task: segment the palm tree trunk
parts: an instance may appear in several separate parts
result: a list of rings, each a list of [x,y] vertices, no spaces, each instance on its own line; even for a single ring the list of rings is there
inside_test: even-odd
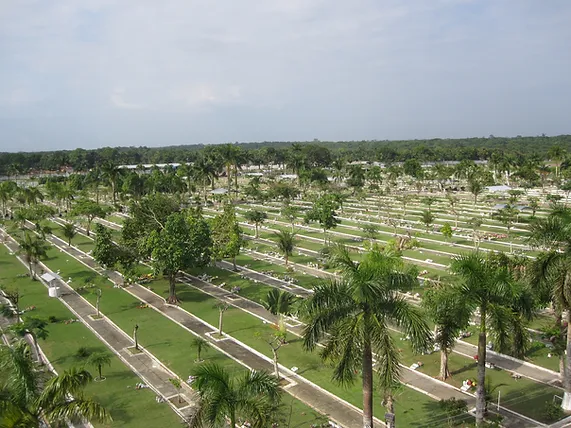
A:
[[[564,372],[563,385],[565,390],[562,405],[563,410],[567,411],[571,410],[571,309],[568,308],[566,317],[567,325],[567,342],[566,347],[565,368]],[[570,278],[566,278],[566,281]]]
[[[259,236],[258,229],[258,223],[255,223],[255,237],[257,240]]]
[[[441,349],[440,354],[440,374],[439,376],[441,380],[446,380],[450,375],[450,373],[448,365],[449,354],[447,349]]]
[[[486,312],[484,307],[480,307],[480,330],[478,340],[478,352],[477,373],[476,402],[476,426],[483,426],[486,406],[485,376],[486,348],[486,341],[487,337],[486,330]]]
[[[102,366],[100,363],[98,366],[99,379],[101,380],[103,379],[102,374]]]
[[[392,416],[392,419],[388,419],[385,421],[387,428],[394,428],[396,424],[394,422],[394,402],[393,398],[392,393],[391,391],[387,391],[386,396],[386,409],[388,414],[389,412]]]
[[[233,262],[233,270],[236,271],[237,271],[236,255],[234,255],[232,260]]]
[[[276,349],[272,346],[273,360],[275,375],[278,380],[280,379],[279,369],[278,360],[278,353]]]
[[[370,342],[370,338],[366,338],[363,349],[362,368],[362,372],[363,406],[363,428],[373,428],[373,370],[372,351]]]
[[[32,338],[33,343],[37,357],[39,365],[43,365],[43,360],[40,351],[36,336],[35,334],[31,333],[30,334],[30,335]]]
[[[223,325],[223,315],[224,311],[223,310],[219,310],[219,321],[218,332],[219,336],[222,336],[223,332],[222,333]]]
[[[236,426],[236,417],[235,412],[236,411],[232,410],[230,412],[230,424],[231,428],[235,428]]]
[[[285,256],[285,265],[287,268],[289,261],[289,257],[286,251]]]

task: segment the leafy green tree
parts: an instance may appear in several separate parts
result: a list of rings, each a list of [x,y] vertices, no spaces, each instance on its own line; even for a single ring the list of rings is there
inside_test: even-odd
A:
[[[296,234],[286,230],[280,230],[274,233],[276,243],[279,250],[284,256],[285,260],[285,266],[288,267],[289,257],[293,255],[294,250],[296,242]]]
[[[462,294],[456,288],[442,287],[440,288],[430,288],[424,295],[422,301],[422,305],[425,309],[432,322],[436,325],[435,329],[434,342],[439,346],[441,357],[439,379],[446,380],[450,375],[448,364],[448,358],[450,353],[454,347],[461,331],[468,327],[471,315],[471,309],[466,303]]]
[[[19,242],[20,249],[19,252],[24,258],[29,268],[29,272],[32,279],[36,281],[36,268],[38,263],[43,259],[47,258],[47,252],[50,247],[45,240],[27,231]]]
[[[181,212],[171,214],[167,219],[163,229],[159,231],[153,229],[148,238],[146,244],[151,255],[151,264],[156,272],[161,272],[169,281],[169,295],[166,302],[174,305],[180,301],[176,295],[176,275],[182,270],[205,266],[210,262],[212,243],[209,226],[203,218],[197,215],[188,215]]]
[[[281,213],[282,217],[286,218],[290,224],[291,226],[291,231],[293,234],[295,223],[300,213],[300,209],[296,206],[291,204],[288,200],[285,201],[287,201],[284,205],[281,211]]]
[[[28,344],[24,341],[18,341],[12,346],[0,345],[0,373],[2,373],[2,396],[0,400],[0,425],[8,427],[43,427],[46,421],[53,426],[65,426],[71,423],[80,423],[86,421],[106,423],[110,423],[112,419],[108,412],[98,403],[84,394],[84,390],[93,378],[87,370],[70,369],[50,378],[46,382],[43,372],[36,370]]]
[[[361,226],[361,231],[365,234],[368,239],[370,239],[371,243],[377,238],[379,233],[379,229],[378,225],[371,223],[366,223]]]
[[[253,223],[255,226],[255,238],[257,239],[259,236],[259,226],[267,219],[267,215],[266,212],[261,211],[257,210],[250,210],[245,213],[244,216],[248,222]]]
[[[94,248],[92,252],[92,255],[95,260],[104,267],[111,268],[116,264],[118,257],[118,246],[113,242],[112,233],[110,229],[98,223],[95,226],[96,235],[94,241]]]
[[[111,366],[111,357],[109,353],[105,352],[97,352],[92,354],[88,357],[87,364],[92,366],[96,368],[98,372],[98,377],[94,379],[101,381],[106,379],[102,374],[102,366]]]
[[[71,246],[71,243],[73,239],[76,235],[77,233],[77,229],[74,223],[69,222],[65,222],[61,227],[63,236],[65,237],[69,246]]]
[[[209,363],[195,367],[192,372],[194,378],[193,387],[201,397],[193,426],[224,426],[227,420],[230,420],[230,426],[236,426],[239,420],[251,422],[252,427],[266,427],[272,424],[279,413],[278,409],[281,399],[281,391],[279,386],[278,379],[266,372],[252,370],[235,377],[231,377],[230,373],[220,365]]]
[[[426,233],[429,233],[429,229],[430,227],[433,223],[435,218],[433,213],[432,212],[427,210],[423,210],[420,215],[420,219],[421,221],[425,226]]]
[[[154,231],[159,231],[163,229],[169,215],[180,210],[180,204],[174,197],[158,193],[146,196],[139,201],[133,201],[130,205],[130,216],[124,223],[121,235],[123,244],[132,249],[136,250],[142,258],[150,257],[150,251],[146,244],[148,236]]]
[[[361,263],[353,262],[347,247],[338,246],[332,251],[331,262],[342,270],[342,279],[320,284],[314,288],[314,293],[304,304],[302,312],[307,322],[303,335],[305,349],[312,350],[323,341],[324,347],[320,354],[325,361],[334,363],[333,380],[346,385],[354,382],[357,373],[362,371],[363,403],[363,426],[373,427],[373,353],[376,357],[380,384],[386,395],[387,411],[394,414],[392,390],[397,382],[400,369],[400,356],[389,326],[398,324],[410,338],[413,349],[419,351],[425,350],[431,340],[430,331],[420,311],[402,297],[399,291],[417,284],[415,270],[405,266],[400,257],[374,249],[365,255]]]
[[[506,227],[508,240],[509,242],[510,253],[514,252],[513,251],[513,245],[511,237],[511,231],[516,220],[519,214],[519,210],[513,206],[508,203],[506,206],[493,214],[492,217],[498,220]]]
[[[91,200],[87,199],[79,199],[75,204],[72,210],[71,214],[74,216],[81,216],[85,217],[87,221],[86,232],[87,236],[90,236],[90,232],[91,226],[93,220],[98,217],[103,219],[107,214],[107,210],[103,207],[97,203]]]
[[[236,258],[239,254],[243,244],[242,231],[238,223],[233,205],[226,203],[222,214],[217,215],[211,220],[210,225],[212,241],[212,255],[215,260],[220,260],[224,258],[232,258],[234,270],[237,270],[236,262]]]
[[[453,231],[451,225],[447,222],[441,227],[440,231],[444,237],[447,242],[451,239],[453,235]]]
[[[516,281],[505,263],[499,263],[491,256],[486,257],[477,251],[458,256],[451,261],[451,271],[460,281],[459,289],[466,304],[474,311],[477,307],[480,312],[478,342],[478,347],[476,405],[476,426],[483,426],[486,407],[485,371],[488,331],[491,327],[496,348],[501,352],[508,348],[510,339],[514,336],[514,332],[525,328],[522,324],[522,318],[512,309],[513,303],[521,298],[525,292],[524,287]]]
[[[336,210],[340,207],[338,202],[331,194],[324,194],[317,199],[310,210],[306,212],[304,220],[307,222],[315,221],[319,223],[324,233],[324,245],[327,245],[327,231],[336,227],[340,220],[337,219],[336,214]]]

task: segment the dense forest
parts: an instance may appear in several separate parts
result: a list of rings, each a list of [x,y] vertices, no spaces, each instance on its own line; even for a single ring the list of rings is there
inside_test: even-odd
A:
[[[354,141],[332,142],[323,141],[301,142],[276,142],[238,143],[232,144],[242,149],[244,163],[261,164],[280,164],[288,162],[293,152],[303,150],[305,161],[314,166],[329,166],[334,159],[340,157],[347,161],[363,160],[389,163],[413,159],[421,161],[437,161],[488,160],[499,157],[512,159],[515,164],[523,158],[532,156],[540,160],[548,160],[553,152],[554,147],[567,152],[571,152],[571,135],[503,138],[491,135],[485,138],[443,139],[386,141]],[[215,153],[221,145],[207,145],[199,144],[164,147],[107,147],[89,150],[79,148],[74,150],[60,151],[0,153],[0,175],[10,175],[36,170],[58,170],[63,167],[71,167],[75,170],[84,171],[105,163],[124,164],[147,164],[196,161],[200,156]]]

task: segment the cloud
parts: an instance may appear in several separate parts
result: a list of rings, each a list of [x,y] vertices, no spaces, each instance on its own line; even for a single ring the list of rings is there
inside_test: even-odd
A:
[[[137,110],[147,108],[143,105],[125,101],[123,97],[126,90],[119,88],[114,90],[111,94],[110,99],[112,105],[117,108],[131,110]]]
[[[116,144],[172,144],[273,139],[311,139],[412,138],[416,137],[568,133],[566,113],[571,109],[568,44],[571,39],[571,3],[567,0],[540,2],[532,0],[382,0],[240,0],[170,0],[164,3],[153,0],[21,0],[2,4],[0,26],[0,118],[18,118],[18,128],[9,121],[0,127],[0,139],[28,133],[34,148],[73,147],[87,135],[91,145]],[[48,130],[35,119],[48,111],[57,113]],[[75,132],[69,132],[69,123],[77,124]]]

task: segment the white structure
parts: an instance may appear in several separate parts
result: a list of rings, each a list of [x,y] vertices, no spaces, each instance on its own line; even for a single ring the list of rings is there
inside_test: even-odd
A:
[[[59,297],[59,290],[60,288],[56,286],[58,280],[62,279],[61,278],[60,276],[52,272],[47,272],[40,276],[40,278],[48,284],[48,293],[49,297],[55,297],[55,298]]]
[[[491,193],[506,192],[513,189],[509,186],[503,185],[499,185],[495,186],[489,186],[485,188]]]

